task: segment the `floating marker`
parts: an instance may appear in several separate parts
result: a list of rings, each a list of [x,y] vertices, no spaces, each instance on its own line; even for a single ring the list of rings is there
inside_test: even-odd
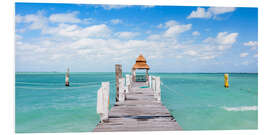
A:
[[[65,86],[69,86],[69,68],[68,68],[66,73],[65,80]]]
[[[229,75],[228,74],[224,74],[224,87],[227,88],[229,87]]]

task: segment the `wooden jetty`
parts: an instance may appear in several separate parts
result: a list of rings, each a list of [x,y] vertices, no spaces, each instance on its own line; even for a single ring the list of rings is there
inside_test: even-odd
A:
[[[125,79],[122,76],[121,66],[116,64],[116,92],[116,102],[114,106],[109,111],[109,82],[103,82],[102,87],[98,90],[97,107],[97,112],[100,116],[101,120],[93,131],[96,132],[103,132],[126,131],[170,131],[181,130],[181,128],[174,118],[170,113],[166,107],[162,105],[161,100],[160,78],[158,77],[148,75],[149,65],[146,69],[146,78],[144,82],[140,81],[136,81],[135,70],[139,67],[136,64],[132,67],[138,67],[132,69],[132,75],[126,75]],[[139,66],[140,70],[144,67]],[[144,65],[143,63],[139,65]]]

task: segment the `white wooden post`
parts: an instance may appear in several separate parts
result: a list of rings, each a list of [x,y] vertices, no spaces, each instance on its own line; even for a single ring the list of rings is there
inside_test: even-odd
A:
[[[136,73],[134,69],[133,68],[131,72],[132,76],[132,82],[136,82]]]
[[[156,94],[155,89],[156,89],[155,80],[155,76],[152,76],[152,80],[151,78],[152,82],[152,87],[154,94],[155,99],[156,98]]]
[[[102,122],[103,122],[108,119],[109,107],[109,93],[110,93],[109,91],[110,87],[108,86],[110,86],[109,82],[102,82],[102,85],[100,89],[98,90],[97,95],[97,112],[100,116],[101,123]]]
[[[152,86],[152,80],[150,75],[148,78],[148,85],[151,89],[152,88],[151,84]]]
[[[125,98],[125,88],[124,84],[125,82],[125,78],[120,78],[119,81],[119,102],[124,102]]]
[[[131,82],[130,81],[130,75],[128,73],[126,76],[126,93],[128,93],[130,89]]]
[[[132,75],[129,76],[130,83],[130,87],[129,91],[130,91],[133,84],[132,77]]]
[[[155,80],[156,80],[155,84],[156,82],[156,97],[158,102],[162,101],[161,100],[161,95],[160,82],[160,77],[156,77]]]

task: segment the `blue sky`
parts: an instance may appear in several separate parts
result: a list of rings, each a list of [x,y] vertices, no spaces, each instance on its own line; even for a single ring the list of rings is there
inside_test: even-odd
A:
[[[74,72],[109,72],[114,71],[114,65],[118,63],[122,64],[124,71],[129,71],[135,62],[136,57],[140,54],[144,55],[151,69],[150,72],[258,72],[258,8],[211,7],[165,6],[136,6],[114,5],[94,5],[72,4],[46,4],[16,3],[15,12],[16,33],[15,52],[16,72],[65,71],[68,66]]]

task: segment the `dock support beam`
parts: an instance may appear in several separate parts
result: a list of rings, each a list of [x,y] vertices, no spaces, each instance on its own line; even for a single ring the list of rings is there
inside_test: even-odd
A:
[[[109,91],[110,87],[108,86],[110,86],[109,82],[102,82],[102,85],[100,89],[98,90],[97,95],[97,112],[100,116],[100,119],[102,123],[107,120],[108,120],[109,108],[109,93],[110,93]]]
[[[118,64],[115,65],[115,69],[116,83],[116,102],[120,101],[119,100],[119,79],[122,78],[122,65]]]

